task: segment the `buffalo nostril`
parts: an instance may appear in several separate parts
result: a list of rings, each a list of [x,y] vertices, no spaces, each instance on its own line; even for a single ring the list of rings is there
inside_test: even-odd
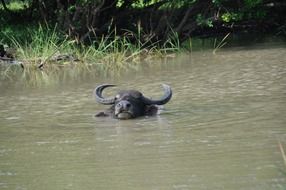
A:
[[[131,107],[131,104],[130,103],[126,103],[126,107],[129,108]]]

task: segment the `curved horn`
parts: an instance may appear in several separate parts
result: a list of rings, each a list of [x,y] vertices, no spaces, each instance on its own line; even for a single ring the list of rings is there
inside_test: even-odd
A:
[[[142,99],[143,97],[143,102],[148,105],[153,105],[151,104],[160,105],[166,104],[171,98],[172,96],[172,91],[170,87],[171,86],[165,85],[167,84],[162,84],[164,91],[164,95],[158,100],[152,100],[143,96]]]
[[[97,102],[105,105],[109,105],[114,104],[115,100],[114,102],[114,98],[105,98],[102,96],[102,92],[105,88],[110,87],[116,86],[117,85],[107,84],[103,84],[98,86],[97,86],[94,91],[93,93]]]

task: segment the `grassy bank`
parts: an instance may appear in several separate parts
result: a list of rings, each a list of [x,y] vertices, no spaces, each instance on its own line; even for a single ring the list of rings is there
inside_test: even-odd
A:
[[[167,42],[160,46],[157,44],[143,44],[140,40],[142,33],[139,29],[136,34],[130,32],[128,35],[132,35],[137,40],[132,42],[126,37],[116,37],[116,31],[112,31],[109,36],[102,36],[91,43],[83,44],[71,39],[57,30],[57,26],[51,27],[39,25],[32,25],[25,27],[22,25],[8,25],[5,27],[1,28],[0,39],[0,44],[5,44],[7,51],[12,51],[14,58],[10,61],[4,61],[0,59],[0,80],[5,81],[6,85],[10,82],[23,80],[28,85],[36,86],[53,84],[53,81],[58,81],[65,80],[64,78],[80,77],[87,72],[91,72],[97,75],[99,74],[116,75],[130,67],[134,68],[139,62],[150,62],[153,60],[164,59],[167,57],[172,57],[177,53],[190,50],[187,46],[181,46],[176,36],[171,37]]]
[[[80,43],[74,40],[69,39],[68,37],[58,31],[56,26],[52,28],[40,26],[33,26],[28,28],[19,30],[19,27],[9,28],[1,32],[1,39],[0,43],[8,45],[10,50],[15,50],[14,53],[15,59],[20,62],[25,66],[30,64],[46,66],[46,65],[55,63],[60,65],[64,65],[68,63],[79,64],[121,64],[127,62],[137,62],[148,59],[159,58],[168,55],[168,54],[186,50],[191,48],[186,46],[182,47],[180,44],[178,39],[175,34],[167,42],[162,45],[154,44],[141,43],[141,31],[135,34],[131,32],[127,35],[131,35],[136,38],[135,42],[131,42],[127,37],[116,37],[116,31],[111,32],[109,36],[102,36],[88,45]]]

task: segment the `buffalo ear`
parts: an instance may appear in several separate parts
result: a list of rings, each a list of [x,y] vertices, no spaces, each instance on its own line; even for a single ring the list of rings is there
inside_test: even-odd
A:
[[[158,106],[154,105],[147,105],[145,109],[145,115],[149,116],[153,116],[157,114],[158,112]]]

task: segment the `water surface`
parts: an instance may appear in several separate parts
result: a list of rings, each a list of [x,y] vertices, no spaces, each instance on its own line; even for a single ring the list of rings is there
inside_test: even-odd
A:
[[[0,189],[15,189],[19,190],[50,189],[56,190],[69,189],[80,190],[103,189],[155,189],[180,189],[219,189],[250,189],[265,190],[286,188],[286,168],[277,144],[280,140],[286,149],[286,49],[284,45],[260,44],[256,46],[228,48],[214,54],[210,51],[200,51],[156,62],[138,64],[132,69],[115,74],[99,75],[91,71],[65,80],[50,82],[39,82],[44,85],[28,85],[20,78],[0,81]],[[174,95],[161,114],[155,117],[144,117],[133,120],[120,121],[109,118],[95,118],[93,115],[107,107],[95,103],[92,93],[95,86],[102,83],[115,83],[120,86],[116,89],[111,89],[105,94],[110,95],[120,88],[132,88],[140,90],[147,96],[156,98],[162,95],[161,83],[169,84],[173,88]]]

